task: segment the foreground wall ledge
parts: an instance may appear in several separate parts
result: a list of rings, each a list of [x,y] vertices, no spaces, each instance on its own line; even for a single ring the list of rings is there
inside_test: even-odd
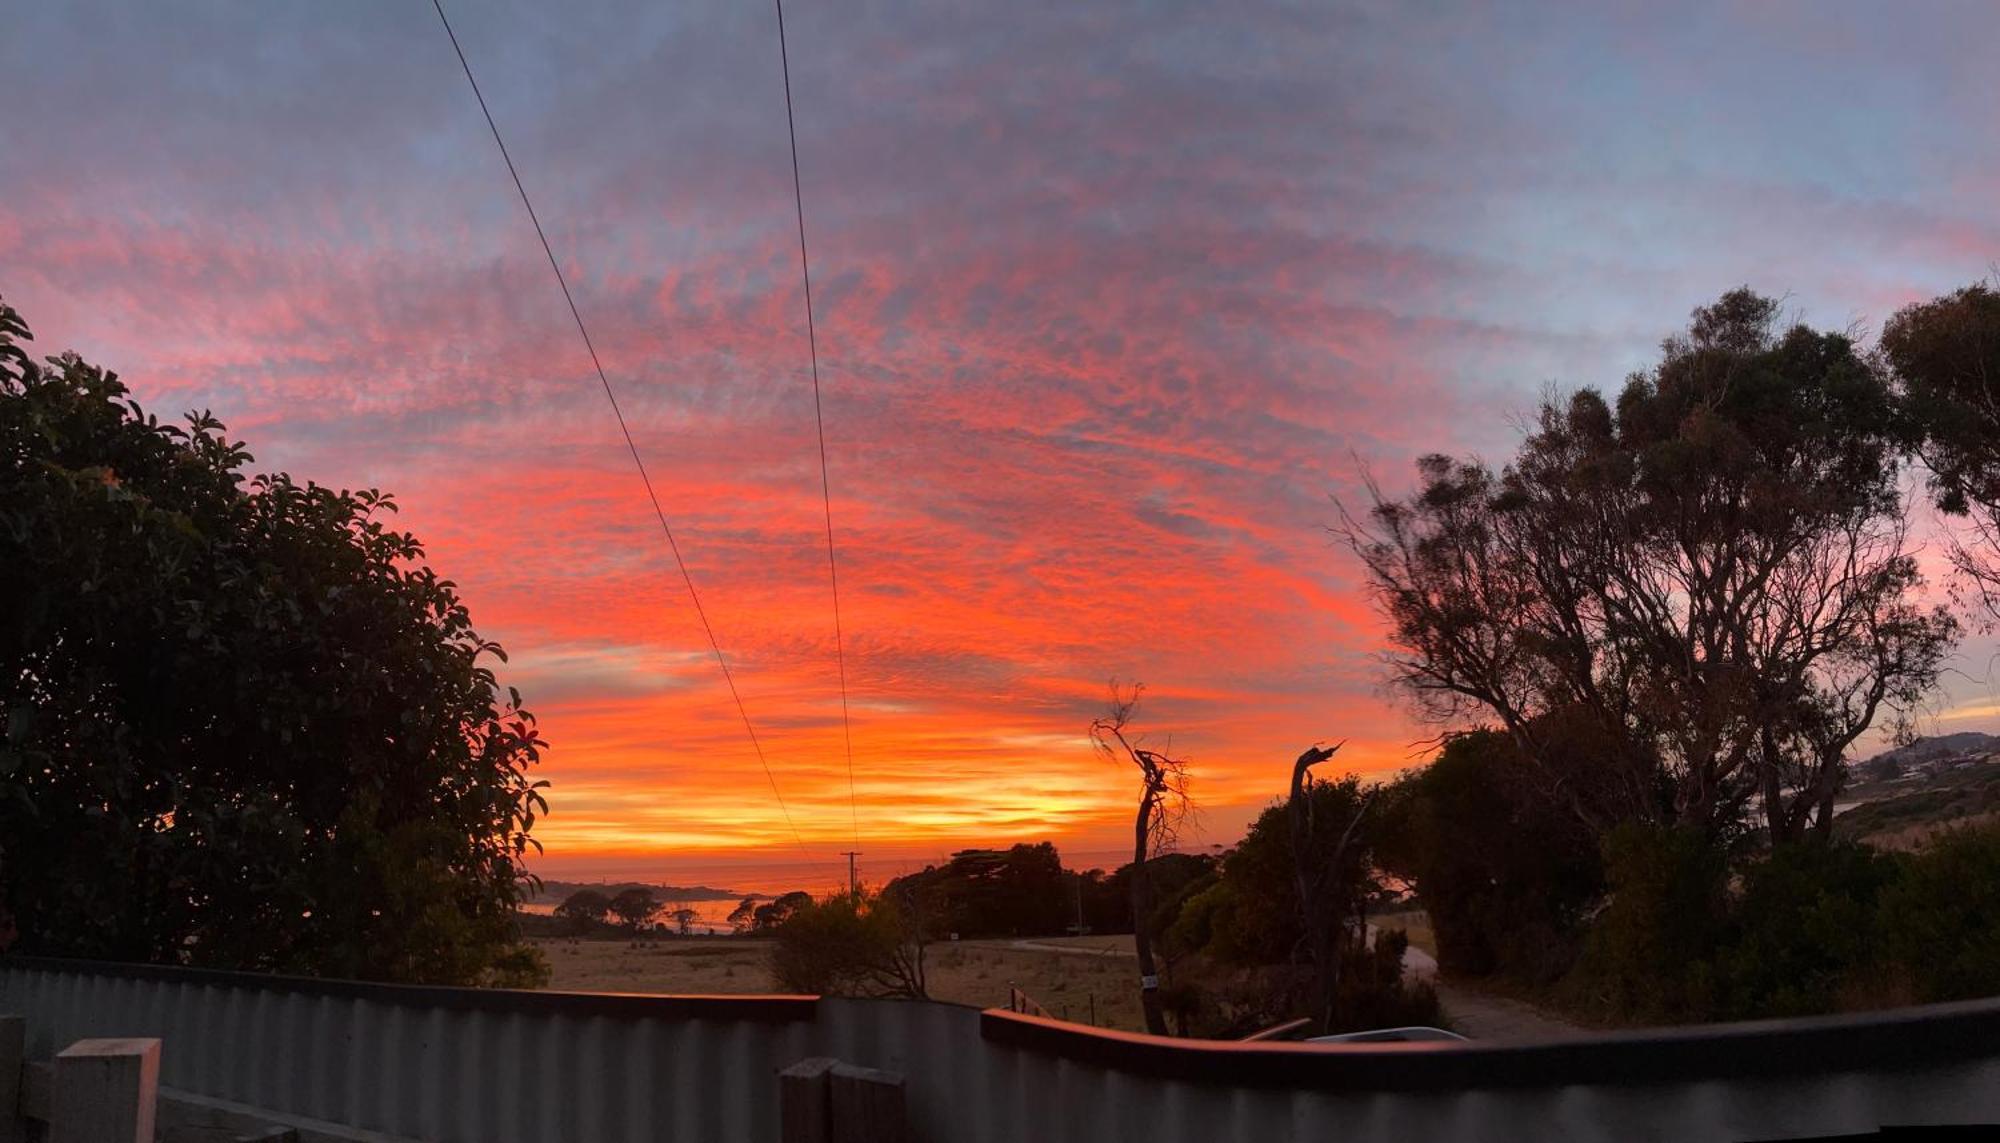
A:
[[[813,1021],[819,998],[808,995],[671,995],[496,989],[395,984],[180,967],[25,956],[0,956],[0,968],[73,975],[89,975],[333,997],[412,1007],[508,1014],[512,1013],[577,1017],[648,1018],[784,1023]]]
[[[1147,1077],[1220,1085],[1336,1091],[1445,1091],[1484,1088],[1644,1084],[1906,1070],[1938,1065],[1967,1064],[2000,1056],[2000,998],[1832,1016],[1622,1031],[1532,1043],[1405,1043],[1327,1044],[1187,1040],[1108,1030],[994,1009],[981,1012],[981,1035],[991,1043]]]
[[[993,1045],[1141,1076],[1203,1084],[1330,1091],[1379,1092],[1735,1081],[1859,1072],[1885,1073],[2000,1060],[2000,998],[1833,1016],[1625,1031],[1534,1043],[1393,1043],[1318,1045],[1298,1043],[1185,1040],[1114,1031],[989,1008],[978,1015],[980,1037]],[[399,985],[177,967],[20,956],[0,956],[0,973],[88,976],[349,999],[403,1007],[581,1018],[692,1020],[723,1022],[812,1023],[821,1019],[819,998],[811,996],[698,996],[530,991]],[[951,1007],[934,1003],[884,1000],[842,1004]]]

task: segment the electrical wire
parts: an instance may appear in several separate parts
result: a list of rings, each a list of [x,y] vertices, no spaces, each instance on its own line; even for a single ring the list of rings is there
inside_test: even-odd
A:
[[[776,6],[795,202],[817,434],[829,576],[832,601],[852,832],[858,850],[858,811],[856,803],[851,722],[832,515],[826,441],[816,340],[816,325],[811,290],[802,189],[782,0],[774,0]]]
[[[600,358],[532,202],[442,6],[441,0],[432,0],[435,7],[561,289],[568,308],[602,386],[710,646],[785,823],[802,853],[817,865],[791,817],[774,774],[695,585]]]

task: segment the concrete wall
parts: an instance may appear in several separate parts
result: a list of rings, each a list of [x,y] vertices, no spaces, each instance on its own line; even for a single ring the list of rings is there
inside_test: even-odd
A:
[[[462,1143],[777,1140],[776,1071],[813,1055],[907,1074],[911,1118],[919,1140],[1012,1143],[1253,1140],[1765,1139],[1869,1131],[1885,1124],[2000,1122],[2000,1001],[1941,1006],[1862,1016],[1683,1029],[1528,1046],[1221,1044],[1163,1040],[945,1004],[808,998],[642,997],[421,988],[15,958],[0,960],[0,1011],[27,1015],[30,1059],[87,1036],[158,1036],[165,1042],[159,1082],[174,1089],[391,1134]]]

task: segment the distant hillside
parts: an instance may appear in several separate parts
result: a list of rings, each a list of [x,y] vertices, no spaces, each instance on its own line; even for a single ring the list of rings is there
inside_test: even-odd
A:
[[[1905,772],[1918,763],[1951,757],[1961,757],[2000,751],[2000,737],[1979,732],[1962,732],[1946,735],[1920,738],[1910,744],[1880,753],[1856,764],[1856,769],[1868,774],[1885,774],[1892,765],[1897,772]]]
[[[745,897],[764,899],[765,895],[740,893],[731,889],[706,886],[676,886],[631,882],[609,883],[587,883],[547,880],[542,883],[542,891],[532,898],[533,902],[559,902],[579,890],[592,889],[611,897],[629,888],[642,888],[651,890],[657,899],[669,902],[690,901],[740,900]]]
[[[1974,825],[2000,817],[2000,765],[1984,764],[1946,770],[1937,776],[1897,784],[1907,791],[1860,804],[1836,816],[1833,829],[1841,837],[1864,841],[1883,849],[1920,849],[1941,830],[1955,826]]]

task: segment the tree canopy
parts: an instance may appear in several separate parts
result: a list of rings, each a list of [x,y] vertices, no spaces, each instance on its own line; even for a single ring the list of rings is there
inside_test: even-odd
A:
[[[1491,729],[1450,736],[1431,764],[1406,774],[1385,791],[1377,815],[1373,856],[1379,868],[1413,886],[1433,925],[1438,963],[1445,972],[1483,975],[1497,971],[1514,978],[1545,984],[1571,967],[1585,912],[1603,892],[1603,873],[1599,839],[1558,801],[1547,796],[1511,737]]]
[[[11,912],[22,952],[429,982],[516,982],[535,978],[539,961],[514,936],[531,828],[547,807],[531,770],[546,745],[516,691],[501,689],[486,661],[505,657],[476,631],[454,585],[423,564],[420,542],[388,524],[395,503],[384,492],[335,490],[278,473],[246,475],[252,456],[205,411],[169,425],[142,410],[114,374],[67,354],[38,363],[26,352],[27,326],[0,303],[0,599],[0,912]]]
[[[1948,295],[1902,309],[1884,328],[1880,346],[1899,383],[1901,425],[1908,443],[1924,460],[1935,502],[1943,512],[1967,521],[1968,527],[1951,537],[1950,552],[1962,585],[1970,585],[1987,622],[2000,618],[2000,293],[1987,283],[1977,283]]]
[[[553,915],[569,922],[573,932],[586,933],[605,922],[612,909],[612,899],[601,891],[586,888],[575,891],[554,908]]]
[[[1777,302],[1739,289],[1696,311],[1687,331],[1666,340],[1659,365],[1628,380],[1614,404],[1591,388],[1544,402],[1532,433],[1505,469],[1433,455],[1420,461],[1420,488],[1407,499],[1382,499],[1344,530],[1392,627],[1394,681],[1439,719],[1497,719],[1573,811],[1601,830],[1622,819],[1688,825],[1717,837],[1760,822],[1775,840],[1827,829],[1847,747],[1880,718],[1909,710],[1933,684],[1958,631],[1949,613],[1913,602],[1921,581],[1907,536],[1889,385],[1845,335],[1777,325]]]
[[[635,886],[624,889],[611,898],[607,904],[608,911],[633,934],[638,933],[654,920],[664,907],[649,888]]]
[[[971,849],[954,853],[943,866],[935,866],[891,880],[883,894],[898,901],[911,892],[921,892],[938,902],[940,928],[967,938],[1038,935],[1060,932],[1074,918],[1073,889],[1069,891],[1058,852],[1051,842],[1017,844],[1005,850]]]

